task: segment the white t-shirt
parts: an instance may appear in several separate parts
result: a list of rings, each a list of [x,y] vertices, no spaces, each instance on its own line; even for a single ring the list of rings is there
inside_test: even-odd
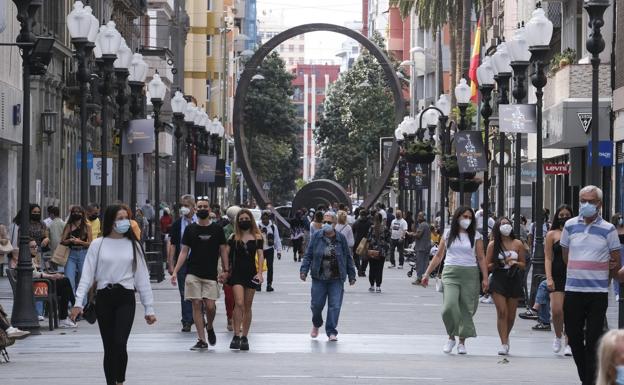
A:
[[[460,233],[458,237],[454,239],[453,243],[449,245],[448,241],[450,229],[446,229],[443,236],[446,243],[446,256],[444,261],[445,265],[462,266],[468,267],[477,266],[477,262],[475,249],[477,240],[483,239],[481,233],[475,231],[475,241],[473,246],[471,246],[469,237],[467,233]]]
[[[408,229],[408,227],[407,223],[404,219],[400,218],[402,219],[394,219],[391,223],[391,238],[395,240],[396,240],[404,238],[405,233]]]
[[[386,221],[387,219],[387,214],[385,210],[381,209],[377,211],[379,212],[377,213],[381,214],[383,221]]]

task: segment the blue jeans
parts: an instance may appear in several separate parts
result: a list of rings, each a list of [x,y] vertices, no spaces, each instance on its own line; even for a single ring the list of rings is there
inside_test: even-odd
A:
[[[550,293],[547,288],[547,281],[543,280],[538,287],[535,300],[536,304],[540,304],[540,307],[538,311],[538,321],[539,321],[545,324],[550,324],[551,320],[550,317]]]
[[[338,323],[344,292],[344,283],[340,280],[321,280],[313,279],[311,290],[311,300],[312,320],[314,327],[320,328],[323,324],[323,320],[322,313],[326,302],[328,303],[327,320],[325,327],[327,336],[334,335],[338,335],[336,328]]]
[[[71,250],[66,264],[64,270],[64,275],[69,279],[74,295],[76,292],[82,270],[86,257],[87,249],[80,250]]]
[[[188,300],[185,300],[184,293],[185,285],[185,281],[187,273],[187,263],[185,263],[180,269],[177,274],[177,281],[180,294],[181,302],[181,313],[182,317],[181,322],[184,324],[193,324],[193,319],[192,302]]]

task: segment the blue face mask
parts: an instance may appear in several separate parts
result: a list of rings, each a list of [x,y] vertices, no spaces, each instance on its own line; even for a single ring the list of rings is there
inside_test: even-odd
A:
[[[581,203],[579,211],[579,215],[582,217],[586,218],[590,218],[595,216],[597,212],[597,206],[594,204],[587,202],[583,203]]]
[[[615,384],[618,385],[624,385],[624,365],[620,365],[616,367],[616,375]]]
[[[328,233],[332,231],[333,231],[333,226],[329,224],[325,224],[322,226],[322,230],[324,233]]]
[[[131,227],[130,222],[127,218],[123,220],[119,220],[115,222],[114,230],[118,233],[121,234],[125,234],[130,228]]]

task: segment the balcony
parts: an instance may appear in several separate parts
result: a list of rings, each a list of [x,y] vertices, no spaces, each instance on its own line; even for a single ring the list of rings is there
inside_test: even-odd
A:
[[[147,10],[147,0],[114,0],[114,8],[121,8],[122,13],[125,13],[134,18],[139,17],[145,14]]]
[[[561,102],[562,100],[572,98],[592,98],[591,90],[592,68],[590,64],[571,64],[560,69],[553,75],[548,77],[548,83],[544,90],[544,109],[547,109]],[[600,64],[599,94],[601,98],[611,98],[610,79],[610,64]]]

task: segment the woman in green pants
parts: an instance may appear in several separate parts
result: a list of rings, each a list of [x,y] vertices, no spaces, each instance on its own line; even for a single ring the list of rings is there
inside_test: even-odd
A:
[[[442,316],[449,338],[443,349],[443,353],[450,353],[456,343],[456,337],[460,337],[457,349],[457,354],[466,354],[465,339],[469,337],[476,337],[476,333],[473,318],[477,308],[479,295],[479,268],[482,274],[481,286],[485,293],[488,289],[488,274],[487,265],[484,255],[482,236],[476,229],[473,210],[469,207],[459,207],[454,213],[450,227],[445,232],[441,240],[437,254],[431,261],[421,281],[422,286],[427,287],[430,274],[444,259],[444,266],[442,280],[444,288]]]

